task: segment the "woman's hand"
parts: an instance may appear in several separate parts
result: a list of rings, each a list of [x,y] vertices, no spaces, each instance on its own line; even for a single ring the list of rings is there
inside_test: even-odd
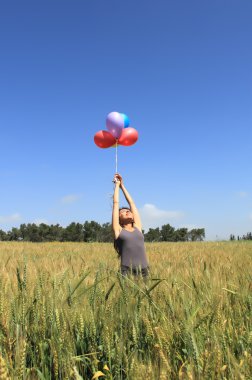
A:
[[[117,185],[121,186],[121,181],[117,174],[115,174],[113,180],[113,182]]]
[[[123,180],[121,175],[117,173],[116,173],[114,177],[114,182],[119,182],[120,188],[123,184]]]

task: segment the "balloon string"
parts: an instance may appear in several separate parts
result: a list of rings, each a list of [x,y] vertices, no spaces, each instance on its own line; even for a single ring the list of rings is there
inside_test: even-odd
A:
[[[118,149],[117,151],[118,146],[117,139],[116,142],[116,168],[115,173],[117,173],[118,161]]]

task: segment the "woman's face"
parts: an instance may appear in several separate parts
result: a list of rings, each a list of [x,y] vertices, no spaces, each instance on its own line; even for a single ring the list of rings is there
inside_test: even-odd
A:
[[[132,212],[128,209],[121,209],[119,212],[119,218],[120,224],[133,223],[134,219],[133,221],[133,216]]]

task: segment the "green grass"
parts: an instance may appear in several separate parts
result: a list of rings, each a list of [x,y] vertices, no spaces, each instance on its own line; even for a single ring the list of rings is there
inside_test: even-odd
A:
[[[186,243],[146,243],[151,269],[151,275],[147,282],[122,277],[118,272],[119,262],[111,244],[55,243],[22,243],[0,242],[0,379],[91,379],[102,374],[101,379],[159,380],[168,379],[252,379],[252,243],[246,242]]]

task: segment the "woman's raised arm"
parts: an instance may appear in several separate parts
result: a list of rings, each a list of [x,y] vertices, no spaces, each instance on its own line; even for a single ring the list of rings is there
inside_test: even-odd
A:
[[[115,238],[117,239],[121,231],[121,227],[119,223],[119,195],[120,181],[119,179],[115,177],[114,180],[115,185],[113,199],[112,221],[112,226]]]
[[[131,196],[124,185],[123,180],[120,174],[116,174],[115,177],[119,179],[120,183],[121,190],[122,190],[126,200],[128,203],[130,207],[131,211],[133,215],[134,221],[135,226],[141,231],[142,231],[142,227],[141,218],[137,208]]]

